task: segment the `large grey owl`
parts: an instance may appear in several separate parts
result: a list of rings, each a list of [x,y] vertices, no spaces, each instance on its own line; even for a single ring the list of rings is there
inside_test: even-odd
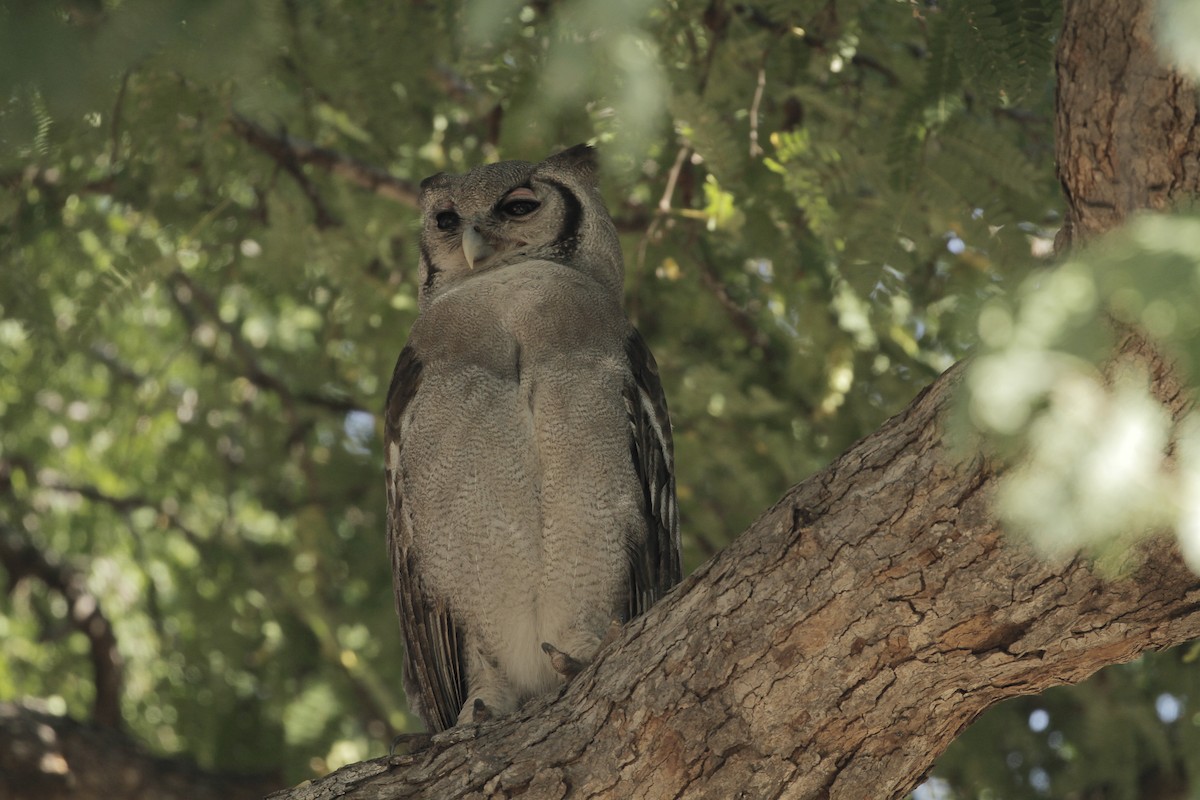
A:
[[[565,676],[594,657],[613,620],[625,621],[643,612],[681,578],[671,428],[654,358],[622,310],[623,262],[615,228],[598,191],[594,150],[581,144],[535,164],[513,160],[477,168],[463,175],[437,174],[421,183],[422,230],[419,314],[394,370],[385,413],[388,526],[398,612],[406,644],[405,690],[430,731],[513,711],[526,699],[560,685]]]

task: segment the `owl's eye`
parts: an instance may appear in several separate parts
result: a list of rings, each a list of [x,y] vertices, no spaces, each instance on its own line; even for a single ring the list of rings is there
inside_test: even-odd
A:
[[[525,199],[515,199],[504,204],[501,209],[504,214],[511,217],[520,217],[528,215],[537,209],[541,204],[535,200]]]
[[[443,231],[453,229],[459,222],[460,218],[458,214],[452,211],[444,211],[438,213],[435,218],[438,229]]]

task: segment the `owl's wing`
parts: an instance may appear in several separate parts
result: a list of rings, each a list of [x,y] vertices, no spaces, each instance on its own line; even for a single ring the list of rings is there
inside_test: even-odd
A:
[[[387,486],[387,528],[393,571],[395,597],[406,649],[404,687],[410,705],[421,717],[432,733],[455,725],[466,696],[462,637],[445,601],[431,598],[424,589],[412,549],[414,519],[405,502],[405,483],[400,454],[404,446],[404,416],[420,385],[422,365],[412,348],[404,347],[394,370],[385,408],[385,455]]]
[[[629,369],[624,392],[630,428],[630,450],[636,473],[642,488],[646,535],[630,547],[630,583],[627,610],[629,619],[643,613],[681,579],[681,566],[672,436],[666,403],[655,360],[638,331],[631,328],[625,346]]]

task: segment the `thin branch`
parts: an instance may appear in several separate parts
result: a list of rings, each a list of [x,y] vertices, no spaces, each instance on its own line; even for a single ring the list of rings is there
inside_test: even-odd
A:
[[[318,146],[313,143],[283,133],[273,134],[260,125],[234,112],[229,119],[232,129],[249,144],[274,158],[282,167],[295,175],[293,169],[304,164],[311,164],[384,198],[416,208],[419,188],[411,182],[391,175],[385,171],[332,149]]]
[[[38,484],[39,488],[60,493],[77,495],[83,498],[111,508],[119,513],[126,514],[142,508],[148,508],[153,510],[168,522],[171,527],[179,531],[197,551],[204,551],[205,543],[199,534],[182,521],[178,514],[167,510],[164,503],[142,495],[114,495],[107,493],[92,485],[84,484],[61,483],[53,480],[39,480]]]
[[[201,324],[191,301],[201,306],[205,316],[230,337],[232,348],[242,363],[242,369],[238,372],[257,387],[278,395],[291,415],[295,401],[343,415],[352,412],[372,413],[364,407],[350,399],[339,398],[309,391],[295,391],[277,376],[266,370],[260,362],[253,348],[243,339],[236,327],[221,318],[216,301],[208,291],[194,281],[182,271],[176,270],[169,277],[168,293],[183,315],[190,330],[194,332]],[[208,347],[203,352],[210,363],[221,364]]]
[[[780,36],[794,33],[790,25],[773,20],[766,13],[752,6],[740,4],[735,7],[745,22]],[[862,53],[856,53],[851,58],[852,64],[878,73],[883,77],[888,86],[898,86],[900,81],[896,73],[876,58]],[[825,51],[829,48],[825,38],[805,30],[800,38],[804,44],[816,50]]]
[[[203,771],[190,758],[150,756],[144,746],[123,733],[100,732],[92,725],[52,713],[35,700],[18,703],[0,701],[0,753],[4,753],[4,767],[0,772],[0,796],[8,800],[46,800],[50,798],[187,798],[191,800],[255,800],[283,784],[283,777],[274,772],[248,775]]]
[[[305,172],[294,151],[286,149],[279,149],[271,153],[275,159],[279,168],[291,175],[309,201],[314,210],[314,223],[319,230],[341,226],[341,221],[328,208],[315,185]],[[286,139],[286,134],[282,135]]]
[[[717,271],[708,258],[705,248],[701,245],[701,255],[692,257],[699,269],[701,281],[719,303],[736,330],[744,337],[749,345],[769,353],[772,347],[770,339],[763,333],[753,315],[733,299]]]
[[[315,224],[319,230],[340,226],[341,222],[329,209],[315,186],[304,171],[295,151],[286,147],[277,147],[269,150],[260,142],[245,135],[238,127],[237,122],[240,118],[234,115],[234,128],[252,144],[262,149],[273,157],[280,168],[292,176],[313,207]],[[282,133],[281,140],[288,140],[286,133]],[[263,135],[268,135],[265,130],[260,129]],[[245,124],[252,124],[245,120]]]
[[[0,187],[12,190],[20,190],[30,187],[52,190],[61,187],[68,188],[62,181],[62,171],[56,167],[42,168],[30,165],[19,169],[0,174]],[[90,194],[111,195],[115,187],[115,178],[110,174],[103,177],[68,187],[70,192],[81,194]]]
[[[685,144],[680,148],[668,173],[663,193],[638,245],[636,274],[640,275],[644,269],[648,247],[652,241],[656,241],[661,237],[660,230],[664,223],[669,217],[672,206],[673,196],[683,167],[691,151],[690,145]]]
[[[627,310],[632,320],[636,323],[639,310],[637,300],[640,294],[640,283],[644,273],[648,249],[651,243],[659,241],[662,237],[661,228],[669,220],[672,201],[681,171],[691,151],[690,145],[684,144],[677,153],[673,164],[668,173],[663,193],[653,214],[647,219],[643,211],[632,219],[614,220],[619,231],[632,230],[643,230],[642,235],[639,240],[633,276],[634,282],[632,293],[633,301]],[[637,224],[637,228],[625,227],[632,223]]]
[[[115,354],[115,347],[108,343],[97,343],[90,344],[87,351],[89,355],[105,366],[116,376],[136,387],[142,386],[150,379],[119,358]]]

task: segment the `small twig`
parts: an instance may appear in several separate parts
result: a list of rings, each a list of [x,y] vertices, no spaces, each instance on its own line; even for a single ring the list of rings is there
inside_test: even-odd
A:
[[[679,149],[672,166],[668,172],[665,187],[654,214],[639,242],[637,260],[637,274],[641,274],[644,268],[649,244],[658,238],[660,229],[665,219],[669,217],[671,211],[673,196],[683,167],[691,151],[690,146],[686,144]]]
[[[126,69],[122,75],[119,87],[112,111],[112,120],[110,126],[110,142],[109,169],[114,169],[120,155],[120,128],[123,105],[132,69]]]
[[[791,26],[773,20],[760,10],[749,6],[740,5],[736,8],[743,14],[743,19],[748,23],[780,36],[792,34]],[[873,56],[857,53],[849,59],[854,65],[877,72],[883,76],[888,86],[898,86],[899,78],[896,73]],[[823,51],[828,50],[828,41],[823,37],[805,30],[800,39],[804,44],[816,50]],[[914,3],[914,16],[918,21],[920,26],[924,29],[924,17],[920,15]]]
[[[683,167],[692,148],[686,144],[679,149],[674,162],[668,173],[664,191],[654,212],[639,241],[636,259],[636,269],[634,273],[635,287],[633,293],[633,300],[628,310],[631,318],[636,322],[639,308],[637,303],[641,278],[644,273],[649,244],[661,237],[660,229],[669,217],[671,211],[673,196]]]
[[[139,372],[130,365],[122,361],[112,352],[112,346],[104,343],[92,343],[88,348],[88,352],[91,356],[111,370],[114,375],[135,386],[139,387],[147,383],[148,377]]]
[[[683,166],[691,152],[690,146],[686,145],[681,147],[669,172],[663,194],[658,204],[660,214],[666,214],[670,212],[673,195]]]
[[[860,53],[856,53],[851,59],[851,63],[856,66],[877,72],[884,78],[886,84],[890,87],[895,87],[900,84],[900,80],[895,71],[885,65],[874,57]]]
[[[750,143],[749,154],[751,158],[757,158],[763,155],[764,151],[760,145],[758,133],[759,123],[759,111],[766,84],[765,67],[769,49],[764,54],[758,71],[756,88],[749,112],[750,122]]]
[[[265,370],[259,362],[252,348],[243,338],[235,326],[222,318],[215,298],[203,287],[198,284],[182,271],[176,270],[171,275],[172,280],[186,288],[188,295],[202,307],[207,317],[230,337],[231,346],[243,363],[245,376],[254,384],[278,394],[287,406],[291,405],[293,394],[289,387],[278,378]],[[184,302],[177,291],[171,294],[180,304]]]

